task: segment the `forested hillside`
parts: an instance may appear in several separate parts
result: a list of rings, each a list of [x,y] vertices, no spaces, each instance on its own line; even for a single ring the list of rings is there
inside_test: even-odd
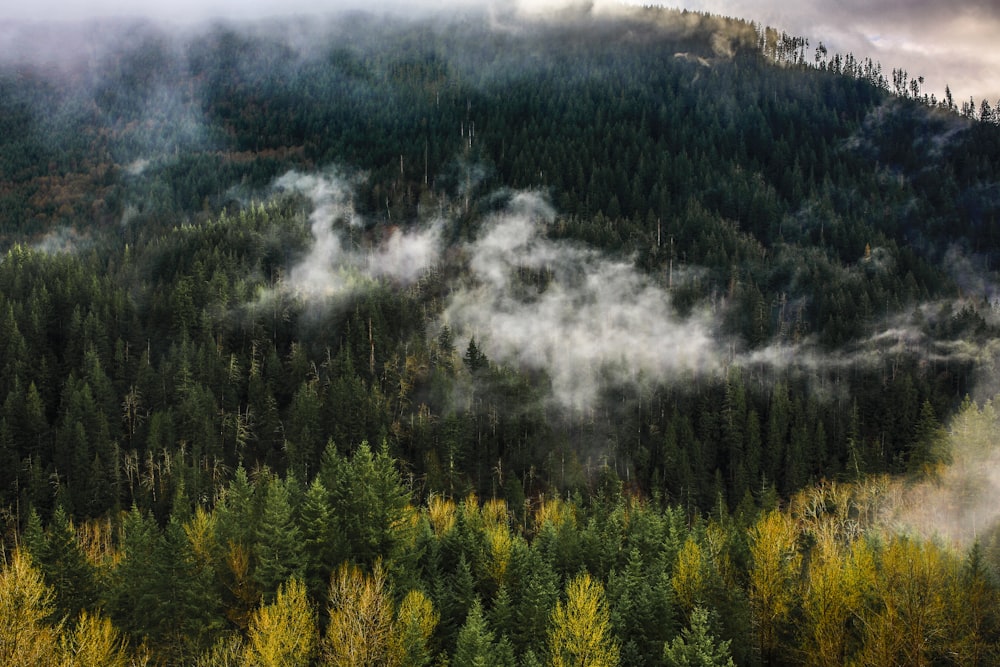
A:
[[[0,662],[7,664],[348,664],[413,665],[991,664],[999,642],[995,379],[1000,333],[995,267],[1000,263],[1000,104],[939,102],[920,94],[918,79],[747,21],[662,9],[636,8],[607,15],[575,10],[544,18],[472,11],[416,20],[364,14],[175,30],[147,24],[103,23],[82,57],[11,59],[0,66],[0,470],[6,564],[0,576]]]

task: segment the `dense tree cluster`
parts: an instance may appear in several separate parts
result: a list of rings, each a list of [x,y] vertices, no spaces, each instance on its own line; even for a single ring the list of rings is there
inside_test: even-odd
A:
[[[1000,627],[995,611],[999,590],[979,544],[967,552],[899,532],[881,518],[900,490],[897,482],[875,476],[862,483],[821,485],[794,495],[785,510],[749,509],[692,520],[681,507],[660,507],[611,489],[588,500],[541,497],[520,507],[471,495],[459,502],[435,494],[419,507],[412,505],[396,461],[364,444],[346,459],[331,444],[312,483],[239,468],[212,508],[193,509],[180,495],[164,525],[134,506],[116,528],[109,520],[73,525],[60,510],[45,530],[33,512],[19,548],[0,574],[0,599],[5,603],[0,649],[28,664],[58,664],[63,652],[101,651],[101,664],[124,664],[125,659],[156,664],[370,665],[529,665],[936,664],[988,664],[996,658]]]

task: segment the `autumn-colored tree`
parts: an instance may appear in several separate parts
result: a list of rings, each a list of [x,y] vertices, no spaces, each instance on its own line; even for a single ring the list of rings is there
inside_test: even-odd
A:
[[[566,601],[559,600],[551,615],[548,637],[549,660],[552,667],[612,667],[619,664],[619,646],[612,634],[610,615],[605,599],[605,594],[602,585],[585,573],[574,578],[566,586]]]
[[[48,625],[46,621],[53,609],[53,592],[45,584],[39,570],[32,564],[29,556],[17,549],[9,562],[0,571],[0,664],[12,667],[32,667],[58,665],[58,644],[59,628]]]
[[[126,667],[133,664],[126,650],[125,642],[120,633],[108,618],[90,614],[82,612],[71,633],[66,634],[61,638],[60,645],[63,667]]]
[[[332,577],[329,598],[329,623],[322,647],[323,656],[328,663],[340,667],[369,667],[385,664],[388,659],[392,633],[393,607],[381,561],[376,561],[371,574],[367,575],[356,566],[345,562]]]
[[[865,582],[870,581],[872,564],[870,552],[862,540],[852,552],[844,553],[831,531],[819,533],[811,555],[802,599],[801,648],[806,664],[827,667],[835,667],[846,663],[850,639],[849,622],[858,611],[863,598]]]
[[[765,514],[749,531],[752,565],[749,572],[749,597],[753,622],[760,654],[765,663],[774,662],[781,638],[781,631],[794,608],[797,592],[796,582],[801,570],[802,558],[797,546],[799,532],[791,516],[776,509]]]
[[[279,587],[275,601],[261,606],[251,619],[245,655],[245,663],[257,667],[307,667],[317,655],[318,635],[316,615],[308,599],[305,585],[297,579],[292,579]]]
[[[486,569],[495,586],[499,587],[506,581],[507,570],[511,560],[515,538],[511,533],[506,523],[496,522],[485,525],[486,545]]]
[[[864,665],[904,664],[919,667],[932,664],[939,656],[946,639],[946,598],[949,580],[956,575],[943,548],[934,543],[893,535],[878,555],[876,573],[869,587],[871,595],[868,605],[861,611],[862,646],[858,654],[858,663]]]
[[[951,579],[947,596],[948,609],[945,615],[946,628],[945,632],[946,650],[959,664],[980,665],[997,661],[996,645],[991,640],[995,635],[997,624],[998,593],[996,584],[989,575],[979,544],[975,543],[970,550],[959,576]]]
[[[394,628],[390,638],[389,657],[388,664],[393,667],[422,667],[430,663],[432,657],[429,643],[439,620],[439,615],[435,610],[431,601],[424,593],[418,590],[411,590],[402,600],[397,610]]]
[[[705,570],[704,557],[701,546],[693,535],[689,535],[678,552],[677,561],[673,569],[672,582],[678,601],[684,611],[689,612],[693,610],[696,605],[706,600],[707,576]]]
[[[245,667],[245,649],[241,636],[234,632],[232,635],[220,637],[213,646],[198,657],[194,667]]]

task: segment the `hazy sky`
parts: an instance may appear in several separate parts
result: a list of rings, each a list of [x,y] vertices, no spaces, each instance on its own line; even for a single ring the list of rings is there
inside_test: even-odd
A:
[[[679,0],[684,7],[731,16],[749,18],[785,29],[789,32],[810,38],[811,48],[821,39],[832,51],[851,52],[860,57],[869,56],[881,62],[888,78],[892,68],[901,66],[912,76],[925,76],[925,90],[940,95],[947,84],[959,102],[973,96],[978,101],[985,97],[993,104],[1000,98],[1000,2],[996,0],[854,0],[797,0],[793,2],[770,0]]]
[[[926,80],[924,90],[939,95],[948,83],[957,101],[987,98],[992,104],[1000,98],[1000,0],[795,0],[669,0],[663,4],[756,20],[808,38],[813,48],[821,38],[831,51],[852,52],[859,57],[869,56],[881,62],[887,73],[894,67],[903,67],[913,76],[922,75]],[[12,18],[42,20],[70,20],[96,16],[151,16],[184,23],[209,17],[255,18],[285,13],[313,13],[346,8],[361,8],[370,10],[408,8],[418,4],[439,9],[453,5],[486,4],[489,0],[416,0],[255,0],[32,0],[24,3],[11,0],[0,3],[0,22]],[[566,4],[573,0],[492,0],[496,3],[536,8]],[[609,4],[615,0],[595,0],[599,4]]]

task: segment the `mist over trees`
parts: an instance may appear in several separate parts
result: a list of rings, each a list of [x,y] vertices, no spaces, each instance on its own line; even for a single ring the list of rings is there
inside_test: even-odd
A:
[[[998,346],[996,222],[1000,213],[1000,103],[966,108],[922,96],[917,79],[749,22],[665,9],[636,8],[605,16],[578,10],[528,19],[510,13],[407,19],[352,13],[318,23],[216,24],[181,34],[147,24],[106,31],[85,60],[1,63],[0,78],[0,494],[7,559],[0,575],[3,659],[188,664],[592,665],[990,663],[997,652],[997,581],[994,368]]]

